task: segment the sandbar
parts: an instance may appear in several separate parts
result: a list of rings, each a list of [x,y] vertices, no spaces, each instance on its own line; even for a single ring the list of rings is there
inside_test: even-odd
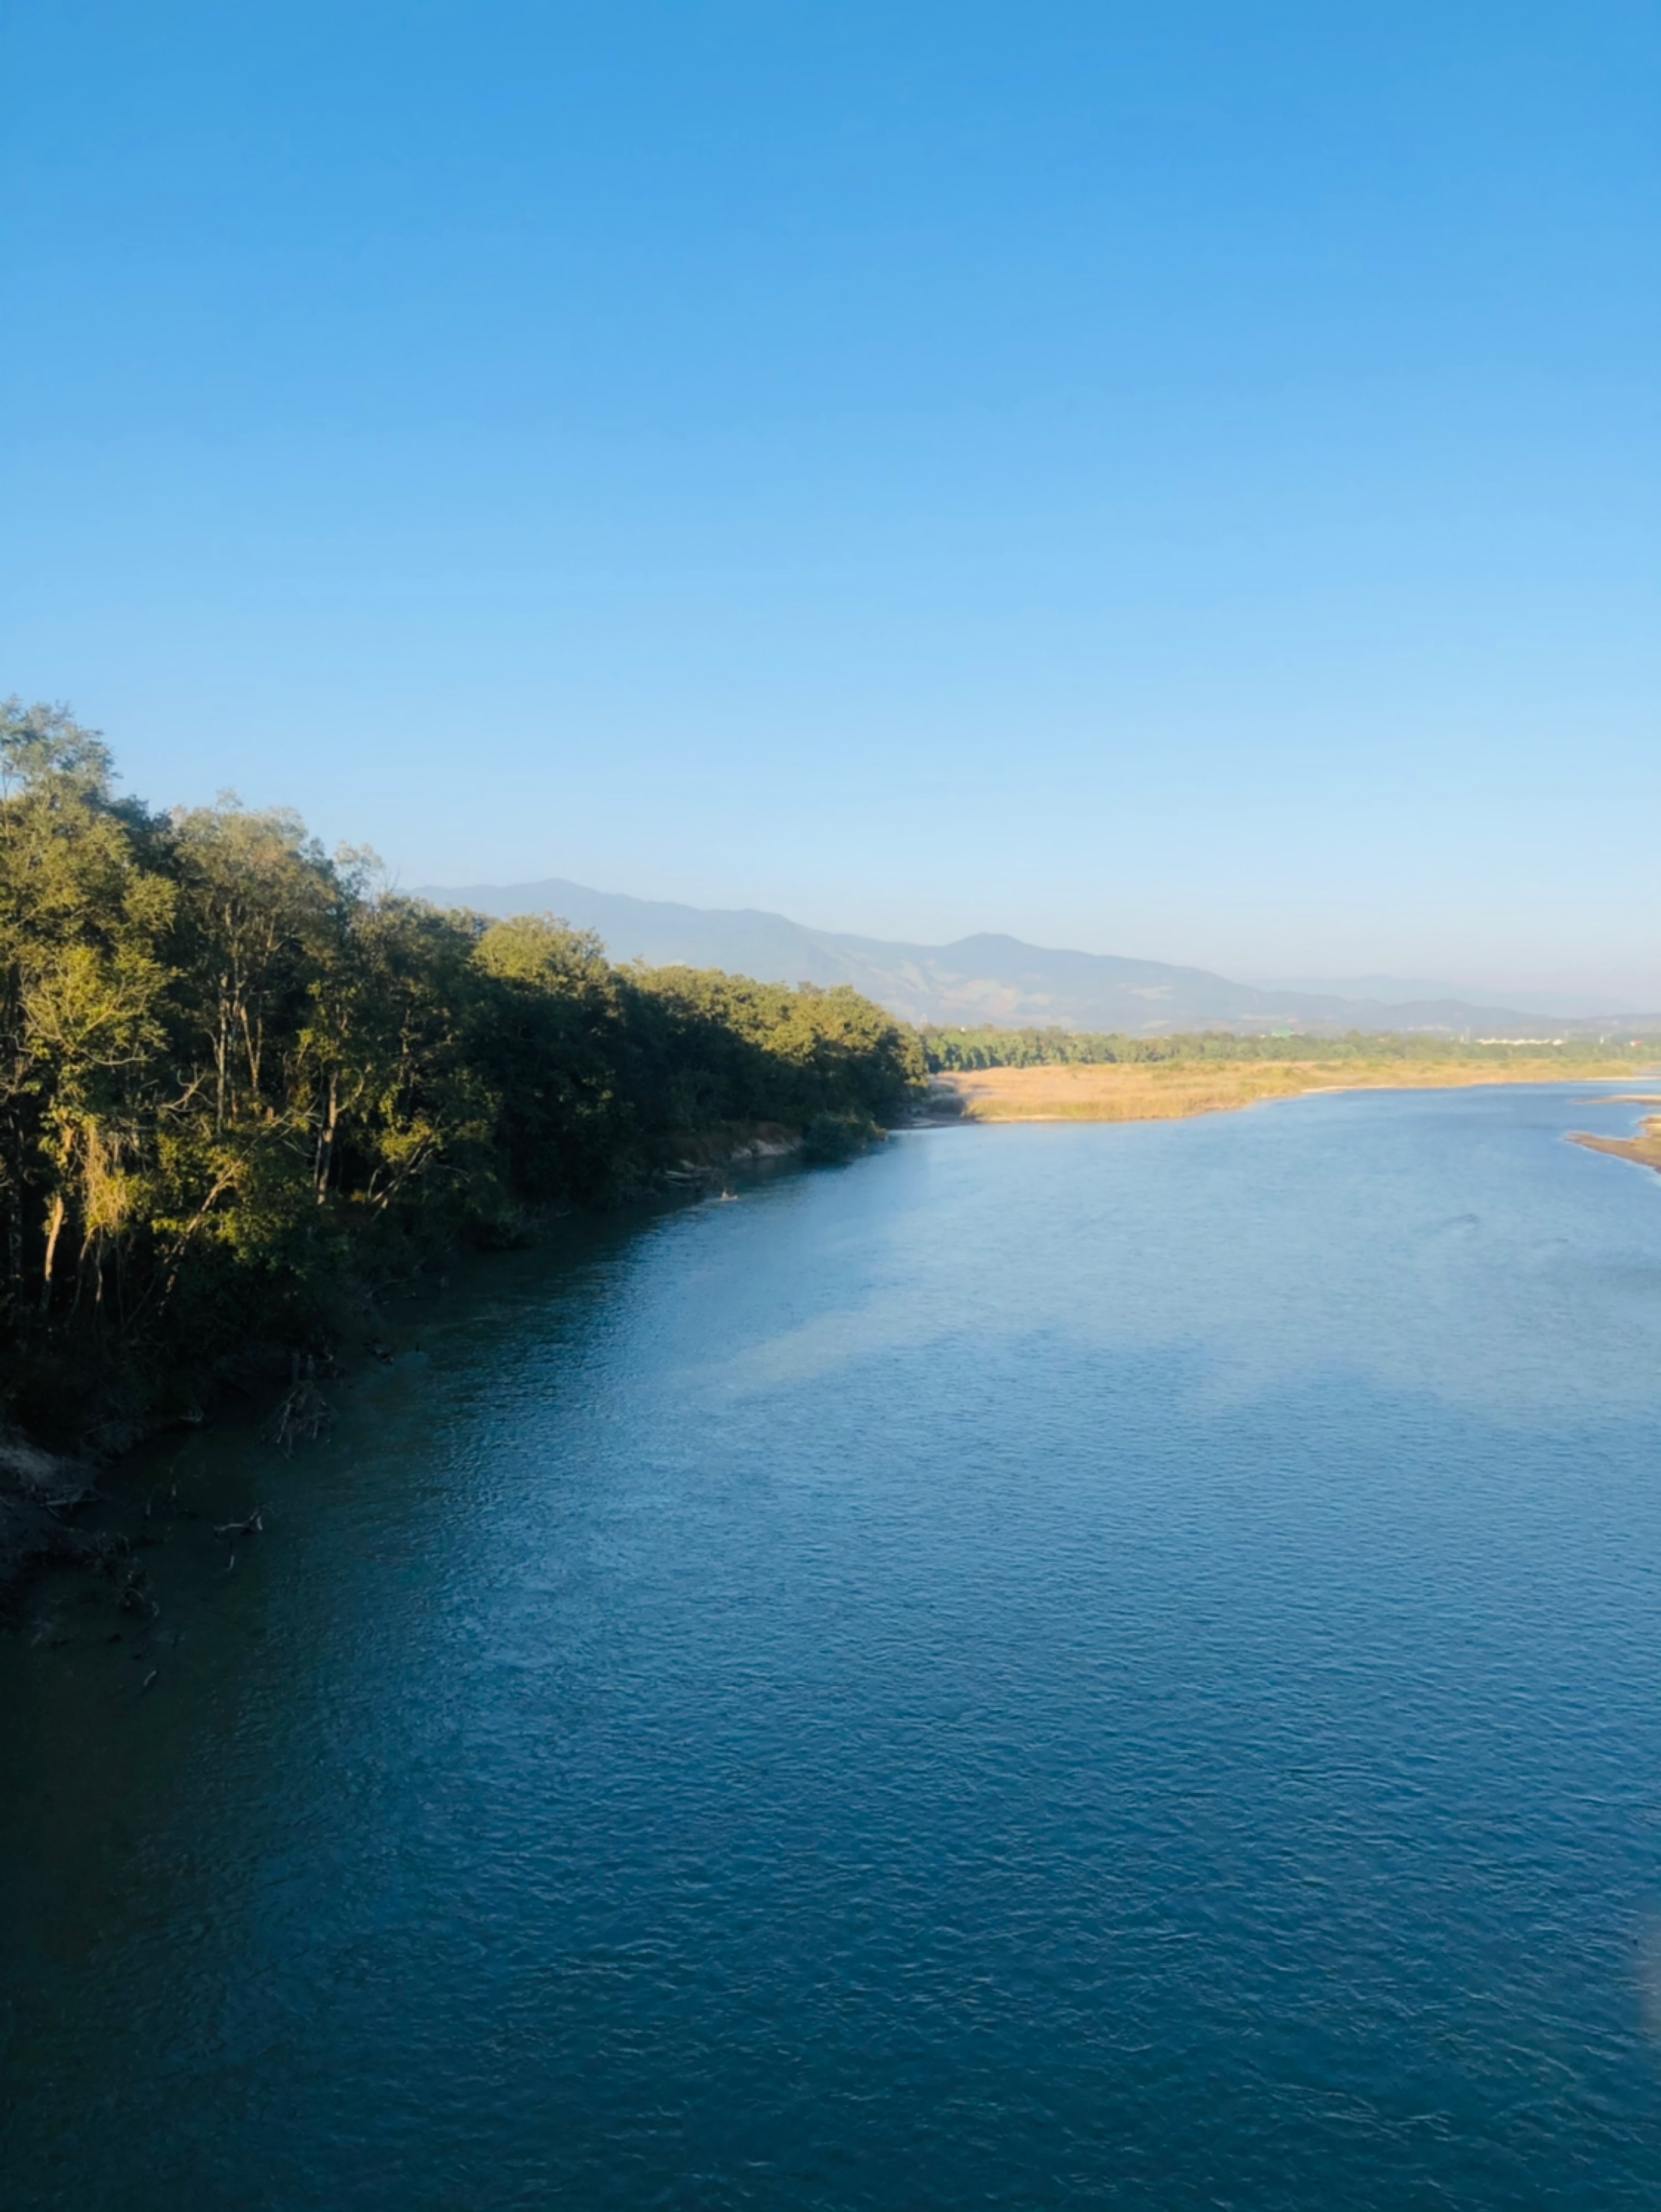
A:
[[[937,1103],[976,1122],[1037,1121],[1133,1121],[1171,1119],[1241,1109],[1269,1100],[1357,1089],[1446,1088],[1631,1075],[1630,1061],[1599,1066],[1594,1060],[1569,1063],[1559,1056],[1497,1065],[1478,1061],[1273,1061],[1065,1064],[985,1069],[941,1074],[932,1079]],[[1620,1151],[1624,1144],[1653,1145],[1654,1138],[1587,1140],[1600,1148]]]
[[[1570,1140],[1586,1148],[1624,1158],[1661,1172],[1661,1116],[1647,1118],[1639,1134],[1628,1139],[1608,1138],[1585,1133],[1573,1133]]]

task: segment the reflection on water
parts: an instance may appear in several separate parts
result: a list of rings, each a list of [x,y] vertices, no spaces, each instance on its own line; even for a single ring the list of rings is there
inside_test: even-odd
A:
[[[152,1623],[53,1583],[0,1662],[6,2203],[79,2208],[683,2206],[1649,2207],[1661,2191],[1656,1934],[1661,1917],[1661,1179],[1562,1144],[1567,1127],[1628,1128],[1640,1109],[1585,1104],[1579,1088],[1328,1097],[1189,1124],[918,1132],[843,1172],[779,1178],[726,1205],[574,1232],[567,1249],[494,1261],[423,1326],[417,1352],[354,1382],[332,1439],[289,1462],[225,1430],[157,1455]],[[227,1558],[211,1526],[264,1502],[268,1534]]]

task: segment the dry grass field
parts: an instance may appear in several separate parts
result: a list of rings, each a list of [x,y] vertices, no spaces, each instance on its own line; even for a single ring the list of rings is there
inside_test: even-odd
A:
[[[1506,1082],[1535,1082],[1632,1074],[1630,1062],[1606,1062],[1555,1054],[1499,1066],[1481,1061],[1305,1063],[1288,1061],[1049,1066],[991,1069],[936,1077],[936,1086],[961,1100],[963,1117],[979,1121],[1122,1121],[1169,1119],[1239,1109],[1270,1099],[1359,1088],[1439,1088]],[[1622,1140],[1595,1140],[1603,1149],[1622,1151]],[[1634,1142],[1657,1144],[1653,1137]]]

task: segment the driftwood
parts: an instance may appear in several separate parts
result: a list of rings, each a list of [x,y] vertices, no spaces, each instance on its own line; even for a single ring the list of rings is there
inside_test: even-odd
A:
[[[55,1516],[76,1510],[90,1502],[100,1494],[90,1484],[73,1489],[41,1496],[39,1502],[45,1510]]]
[[[118,1609],[123,1612],[146,1612],[152,1619],[159,1618],[161,1607],[146,1587],[149,1578],[142,1568],[136,1563],[130,1566],[122,1583],[118,1598]]]
[[[258,1506],[246,1519],[215,1525],[214,1534],[223,1537],[235,1537],[255,1533],[263,1533],[263,1516],[264,1509]]]
[[[314,1442],[324,1433],[332,1419],[332,1409],[316,1382],[316,1360],[312,1355],[294,1355],[289,1389],[277,1408],[270,1427],[270,1439],[290,1453],[296,1443]]]

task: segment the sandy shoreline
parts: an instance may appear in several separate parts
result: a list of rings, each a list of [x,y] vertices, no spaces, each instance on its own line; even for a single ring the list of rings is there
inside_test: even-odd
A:
[[[1573,1133],[1570,1140],[1585,1148],[1632,1161],[1661,1173],[1661,1116],[1652,1116],[1646,1120],[1639,1134],[1630,1139],[1612,1139],[1584,1133]]]
[[[1077,1065],[996,1068],[937,1076],[934,1086],[943,1105],[949,1096],[961,1117],[974,1121],[1127,1121],[1173,1119],[1241,1109],[1270,1100],[1361,1089],[1447,1088],[1633,1077],[1631,1064],[1565,1063],[1560,1057],[1500,1066],[1477,1061],[1349,1063],[1269,1062]],[[1661,1139],[1647,1136],[1633,1139],[1585,1139],[1595,1146],[1661,1165],[1641,1147],[1661,1148]]]

